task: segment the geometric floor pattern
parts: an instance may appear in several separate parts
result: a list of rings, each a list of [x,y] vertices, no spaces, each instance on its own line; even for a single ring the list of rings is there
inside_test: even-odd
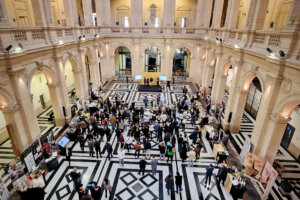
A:
[[[296,199],[300,199],[300,165],[298,161],[296,161],[294,157],[285,149],[281,146],[280,146],[277,154],[276,159],[278,159],[280,164],[284,167],[284,171],[281,175],[284,179],[290,182],[293,188],[293,191],[291,195],[292,196]],[[231,135],[234,140],[233,143],[238,153],[240,153],[241,150],[246,140],[250,140],[254,126],[255,120],[245,111],[244,111],[241,124],[240,127],[240,132],[237,134],[233,134]],[[274,199],[289,199],[289,197],[284,197],[278,189],[278,185],[280,184],[280,179],[277,179],[272,189],[271,194]]]
[[[63,157],[59,160],[60,164],[59,168],[49,173],[46,177],[47,182],[46,191],[46,200],[67,199],[72,199],[77,200],[78,196],[74,191],[73,187],[67,175],[74,166],[82,171],[83,181],[83,186],[92,181],[96,182],[100,187],[107,176],[112,186],[111,199],[146,199],[144,200],[157,199],[161,200],[166,199],[227,199],[231,200],[232,198],[228,191],[222,185],[219,190],[215,185],[215,180],[213,177],[210,189],[204,188],[203,181],[205,169],[209,164],[213,164],[217,168],[213,171],[217,173],[218,168],[212,154],[212,150],[206,139],[202,138],[204,146],[201,151],[199,162],[195,163],[193,168],[187,166],[188,162],[182,162],[180,156],[176,152],[173,162],[159,161],[156,176],[152,176],[151,172],[150,160],[147,160],[146,170],[144,176],[138,175],[139,167],[139,159],[134,157],[134,150],[130,149],[128,153],[126,149],[124,168],[120,166],[118,161],[117,154],[120,145],[116,141],[114,132],[111,140],[113,148],[113,157],[110,161],[106,158],[107,154],[104,150],[105,142],[101,143],[101,149],[103,154],[101,159],[93,158],[88,155],[88,147],[86,143],[83,152],[82,152],[78,143],[72,143],[73,152],[71,160],[71,168]],[[144,106],[143,101],[144,96],[148,96],[149,102],[153,99],[156,100],[156,96],[161,93],[145,93],[137,91],[137,84],[132,83],[128,84],[114,82],[107,91],[107,97],[113,102],[116,96],[129,103],[134,100],[137,107]],[[164,86],[162,92],[166,99],[166,104],[172,104],[183,98],[182,89],[185,84],[191,93],[194,86],[190,86],[188,82],[184,84],[177,84],[169,89]],[[168,196],[165,186],[165,177],[170,174],[175,177],[177,170],[183,177],[182,193],[176,194],[174,191]],[[151,138],[152,149],[150,154],[159,157],[159,149],[156,139]],[[185,131],[189,135],[192,131],[192,127],[189,120]],[[105,199],[103,191],[101,199]],[[148,108],[144,110],[151,112]]]

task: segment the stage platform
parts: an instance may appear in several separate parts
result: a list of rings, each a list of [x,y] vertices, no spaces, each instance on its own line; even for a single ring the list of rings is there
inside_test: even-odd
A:
[[[138,87],[138,91],[141,92],[162,92],[162,88],[161,86],[153,85],[139,85]]]

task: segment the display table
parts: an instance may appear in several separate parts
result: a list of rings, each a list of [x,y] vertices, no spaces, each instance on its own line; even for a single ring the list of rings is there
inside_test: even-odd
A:
[[[225,148],[222,144],[214,144],[213,149],[213,155],[215,158],[216,160],[217,158],[217,157],[220,152],[226,154],[227,154],[227,150]]]
[[[209,133],[209,134],[214,131],[214,128],[212,126],[206,125],[205,124],[205,128],[203,133],[205,138],[206,136],[206,134]]]

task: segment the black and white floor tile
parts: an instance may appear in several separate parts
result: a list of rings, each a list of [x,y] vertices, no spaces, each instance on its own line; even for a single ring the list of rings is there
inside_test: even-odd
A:
[[[281,174],[281,176],[282,180],[286,180],[291,183],[292,187],[293,187],[293,191],[291,195],[292,196],[296,199],[300,199],[300,165],[298,161],[285,149],[281,146],[280,146],[277,154],[276,159],[278,159],[280,164],[283,166],[283,170]],[[234,146],[238,153],[240,152],[246,140],[250,141],[255,121],[246,111],[244,111],[240,128],[240,132],[237,134],[232,134],[233,142]],[[278,179],[272,189],[271,194],[274,199],[278,199],[282,200],[284,199],[288,199],[291,197],[286,197],[282,195],[278,188],[280,183]]]

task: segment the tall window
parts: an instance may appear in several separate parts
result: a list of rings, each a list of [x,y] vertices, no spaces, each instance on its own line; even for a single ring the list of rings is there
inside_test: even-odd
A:
[[[129,23],[128,16],[125,16],[124,19],[124,27],[129,27]]]

